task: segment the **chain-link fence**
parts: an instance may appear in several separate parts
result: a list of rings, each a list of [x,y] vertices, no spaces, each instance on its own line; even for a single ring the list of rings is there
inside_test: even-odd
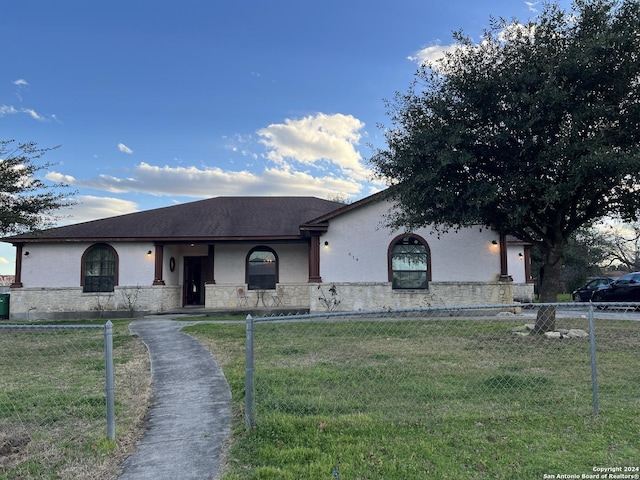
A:
[[[599,410],[629,409],[637,412],[640,405],[640,316],[637,304],[589,304],[568,304],[497,305],[453,308],[426,308],[413,310],[334,313],[281,317],[247,318],[247,339],[245,423],[249,428],[271,413],[289,413],[295,416],[357,414],[378,415],[397,422],[421,421],[430,412],[440,413],[445,410],[478,411],[514,410],[588,415]]]
[[[3,471],[10,478],[49,478],[50,471],[60,472],[65,460],[84,448],[98,448],[101,439],[113,440],[115,436],[113,372],[113,342],[111,321],[104,325],[0,325],[0,478],[4,478]]]

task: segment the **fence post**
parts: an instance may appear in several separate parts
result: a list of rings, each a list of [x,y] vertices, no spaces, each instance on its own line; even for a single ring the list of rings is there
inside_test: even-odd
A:
[[[591,303],[588,310],[589,328],[590,347],[591,369],[592,388],[593,408],[595,414],[599,413],[598,385],[597,378],[596,344],[594,321],[594,313],[593,306]]]
[[[255,423],[255,407],[254,396],[255,392],[254,377],[254,324],[252,316],[249,314],[246,318],[246,348],[245,371],[245,426],[247,430],[253,427]]]
[[[110,441],[115,439],[115,422],[114,399],[114,383],[113,360],[113,324],[109,319],[105,325],[104,336],[105,366],[106,403],[107,437]]]

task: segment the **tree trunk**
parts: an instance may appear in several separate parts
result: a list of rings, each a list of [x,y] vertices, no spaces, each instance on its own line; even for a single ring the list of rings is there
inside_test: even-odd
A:
[[[561,290],[561,276],[563,261],[563,246],[562,242],[555,242],[557,243],[545,245],[544,262],[540,275],[539,298],[541,303],[553,303],[557,302],[557,296]],[[555,330],[556,310],[554,306],[543,306],[538,310],[534,333],[542,333]]]

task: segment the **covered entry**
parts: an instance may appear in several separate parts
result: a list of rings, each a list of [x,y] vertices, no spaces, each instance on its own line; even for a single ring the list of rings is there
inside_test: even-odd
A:
[[[209,262],[207,256],[189,256],[184,258],[183,302],[183,306],[198,305],[205,305],[205,285],[206,279],[211,278],[211,262]]]

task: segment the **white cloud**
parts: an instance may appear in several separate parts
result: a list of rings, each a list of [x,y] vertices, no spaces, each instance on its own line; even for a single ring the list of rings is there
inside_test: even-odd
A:
[[[240,171],[231,171],[213,168],[158,166],[148,164],[143,162],[136,167],[131,177],[123,178],[107,175],[85,180],[76,179],[75,177],[56,172],[50,172],[46,177],[49,181],[63,182],[79,188],[86,188],[113,193],[137,192],[161,196],[177,196],[197,198],[205,198],[218,196],[261,195],[307,195],[325,198],[339,194],[350,196],[356,196],[361,192],[362,184],[354,179],[336,177],[331,175],[315,176],[308,173],[279,168],[266,168],[263,172],[255,173],[244,170]]]
[[[13,275],[15,272],[15,248],[13,245],[5,243],[0,243],[0,275]]]
[[[261,138],[260,142],[266,146],[268,150],[267,158],[279,164],[286,164],[287,160],[315,166],[321,166],[323,162],[328,162],[333,166],[338,168],[341,174],[354,179],[365,180],[370,174],[363,164],[361,155],[355,148],[361,137],[360,131],[364,128],[364,123],[351,115],[337,114],[330,115],[320,113],[295,120],[286,119],[284,124],[273,124],[257,132]]]
[[[18,111],[15,107],[7,105],[0,105],[0,117],[11,114],[15,114],[19,112]]]
[[[45,179],[57,183],[61,183],[72,184],[77,181],[73,176],[69,175],[65,175],[57,172],[49,172],[45,175]]]
[[[39,121],[46,122],[52,119],[58,121],[57,117],[55,115],[45,116],[41,115],[33,109],[29,108],[23,108],[17,109],[13,106],[9,105],[0,105],[0,117],[7,115],[17,114],[22,113],[29,115],[33,119]]]
[[[469,49],[477,48],[483,45],[484,39],[478,44],[469,46],[458,43],[447,45],[440,45],[439,42],[431,46],[423,48],[413,55],[407,57],[410,61],[438,70],[447,53],[458,50],[463,52]],[[535,24],[530,25],[517,22],[508,23],[505,28],[498,32],[498,38],[499,42],[515,41],[519,39],[533,40],[535,35]]]
[[[47,119],[36,112],[35,110],[27,108],[28,109],[22,109],[22,112],[27,114],[33,118],[34,119],[40,121],[46,121]]]
[[[535,2],[525,1],[525,3],[530,11],[533,12],[537,13],[539,11],[534,7],[540,2]]]
[[[455,45],[449,45],[443,46],[438,43],[436,44],[422,49],[407,58],[411,61],[423,65],[427,64],[432,65],[445,56],[447,52],[451,51],[458,47]]]
[[[353,116],[338,114],[333,115],[317,114],[294,120],[290,119],[281,124],[273,124],[257,132],[258,140],[251,136],[237,136],[226,139],[226,150],[240,154],[252,163],[234,170],[205,166],[159,165],[143,162],[134,167],[126,176],[102,175],[86,179],[81,179],[59,172],[50,172],[46,178],[51,181],[65,183],[78,188],[95,190],[117,194],[135,193],[177,197],[206,198],[218,196],[301,195],[328,198],[340,195],[352,198],[362,196],[364,190],[377,191],[385,186],[369,181],[370,172],[364,165],[362,157],[356,148],[362,136],[363,123]],[[259,144],[263,144],[267,151],[261,155],[251,151]],[[118,148],[127,147],[121,143]],[[263,165],[257,163],[262,159]]]
[[[20,87],[29,86],[29,84],[26,80],[22,79],[18,79],[13,82],[16,86]]]
[[[118,143],[118,149],[122,152],[128,154],[132,154],[133,152],[129,147],[122,143]]]
[[[77,204],[58,211],[56,215],[61,217],[61,220],[56,223],[59,225],[77,223],[126,214],[140,211],[137,203],[131,201],[110,197],[102,197],[87,195],[76,197]]]

